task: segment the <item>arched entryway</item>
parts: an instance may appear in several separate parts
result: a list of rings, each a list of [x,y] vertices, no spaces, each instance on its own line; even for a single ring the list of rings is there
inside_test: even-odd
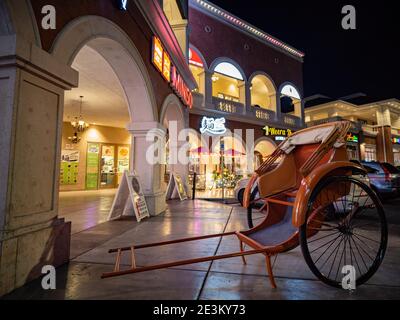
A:
[[[60,129],[64,125],[62,140],[62,161],[68,160],[70,153],[78,155],[79,164],[71,167],[61,161],[60,190],[95,190],[81,195],[81,202],[74,209],[76,215],[71,217],[73,231],[79,231],[105,220],[116,189],[125,170],[135,170],[140,177],[151,215],[164,211],[165,201],[161,184],[160,165],[151,165],[146,159],[146,151],[151,142],[146,140],[146,133],[152,129],[161,127],[158,121],[158,114],[152,85],[145,65],[135,46],[127,35],[112,22],[101,17],[81,17],[67,25],[61,32],[51,51],[58,60],[71,66],[79,72],[79,86],[66,93],[63,122],[58,124]],[[81,117],[89,126],[82,132],[70,125],[74,117]],[[70,201],[65,202],[73,206],[78,198],[74,195]],[[76,188],[67,186],[65,182],[75,184]],[[73,143],[74,135],[80,139],[77,143]],[[63,204],[62,197],[59,204]],[[160,136],[164,131],[160,130]],[[97,208],[98,210],[87,210]],[[74,227],[74,217],[76,222]]]
[[[188,142],[189,136],[189,132],[185,129],[189,126],[187,125],[188,119],[188,113],[186,108],[182,104],[176,95],[170,94],[165,99],[161,110],[160,121],[166,130],[167,135],[166,142],[166,162],[163,166],[163,173],[165,186],[167,185],[171,173],[179,174],[183,181],[187,182],[188,166],[188,156],[189,146]]]

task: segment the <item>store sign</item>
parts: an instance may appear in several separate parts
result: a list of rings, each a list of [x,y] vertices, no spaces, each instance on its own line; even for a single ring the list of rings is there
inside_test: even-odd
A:
[[[352,134],[354,133],[348,133],[347,136],[347,142],[352,142],[357,143],[359,142],[359,138],[358,135]]]
[[[177,94],[182,100],[189,108],[192,108],[193,104],[193,97],[192,93],[185,83],[184,82],[180,74],[179,74],[174,66],[172,66],[171,71],[171,81],[170,83],[172,87]]]
[[[400,144],[400,138],[394,137],[392,139],[392,143],[396,144]]]
[[[176,94],[180,97],[184,104],[190,108],[192,108],[193,104],[193,98],[191,90],[188,87],[183,80],[183,79],[171,62],[171,58],[163,47],[161,42],[159,38],[153,35],[152,60],[152,62],[156,68],[162,75],[165,80],[169,82]]]
[[[291,136],[294,132],[293,130],[289,129],[280,129],[273,127],[266,126],[262,129],[265,131],[265,135],[268,136],[276,136],[287,137]]]
[[[218,110],[225,112],[232,113],[236,113],[236,106],[231,103],[223,101],[220,101],[217,106]]]
[[[216,118],[218,119],[213,118],[209,118],[204,116],[202,119],[201,124],[200,132],[209,134],[214,135],[220,135],[224,134],[227,130],[225,126],[225,118]]]
[[[256,118],[265,120],[269,120],[270,118],[270,114],[261,110],[256,110],[255,114],[256,116]]]

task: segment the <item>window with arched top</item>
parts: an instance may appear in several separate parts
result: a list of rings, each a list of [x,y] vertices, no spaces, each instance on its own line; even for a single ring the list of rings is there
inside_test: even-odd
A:
[[[244,78],[242,74],[236,66],[229,62],[221,62],[214,67],[212,77],[212,96],[224,100],[245,104],[245,97]]]
[[[299,93],[295,87],[289,84],[288,84],[284,86],[283,86],[280,93],[285,96],[300,100],[301,98]]]
[[[190,46],[188,55],[189,57],[189,67],[197,83],[198,89],[197,89],[199,93],[204,94],[205,92],[205,72],[204,74],[205,67],[205,63],[200,53],[195,49],[191,47]]]
[[[290,84],[286,84],[281,88],[280,93],[280,98],[281,112],[283,113],[287,113],[292,114],[298,117],[302,116],[302,110],[301,98],[300,94],[296,88],[292,85]]]
[[[251,105],[255,107],[259,107],[264,109],[268,109],[274,111],[276,110],[276,92],[275,87],[272,82],[267,76],[262,74],[258,74],[252,78],[250,85],[251,99]]]

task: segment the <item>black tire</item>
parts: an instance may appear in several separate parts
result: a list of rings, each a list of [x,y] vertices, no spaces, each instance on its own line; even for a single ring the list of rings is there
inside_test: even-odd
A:
[[[238,195],[238,200],[242,207],[243,205],[243,198],[245,189],[243,188],[239,190]]]
[[[254,207],[257,207],[257,205],[253,203],[251,203],[249,206],[247,209],[247,218],[248,226],[250,229],[254,227],[254,221],[252,211]],[[258,193],[258,187],[256,186],[252,192],[250,197],[250,201],[253,202],[256,197],[256,196]]]
[[[375,274],[383,260],[387,246],[388,234],[386,218],[382,204],[375,192],[367,185],[359,180],[349,176],[330,176],[322,179],[313,191],[308,206],[307,221],[299,228],[300,242],[303,255],[308,266],[315,276],[328,285],[338,288],[342,287],[342,268],[346,265],[353,265],[356,272],[356,286],[363,284]],[[318,196],[324,189],[334,186],[342,191],[348,196],[325,200],[323,205],[319,204]],[[336,267],[336,259],[340,257]],[[334,205],[335,212],[331,212]],[[326,214],[330,217],[325,218]]]

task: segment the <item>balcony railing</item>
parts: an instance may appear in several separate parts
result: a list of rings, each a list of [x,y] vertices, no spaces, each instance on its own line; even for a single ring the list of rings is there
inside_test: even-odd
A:
[[[283,116],[283,121],[286,125],[295,126],[301,126],[300,119],[301,118],[291,115],[286,114],[284,115]]]
[[[228,113],[237,114],[243,114],[244,110],[244,104],[237,102],[216,97],[213,97],[212,100],[214,107],[216,110]]]
[[[275,112],[271,110],[265,109],[258,107],[252,106],[246,110],[246,114],[249,116],[262,120],[273,121],[275,120]]]
[[[193,96],[194,102],[194,106],[198,108],[202,108],[211,109],[228,114],[236,115],[242,117],[253,120],[257,120],[261,123],[272,122],[277,122],[276,126],[303,127],[302,122],[300,118],[293,115],[284,115],[283,113],[280,119],[276,119],[276,113],[272,110],[261,108],[257,106],[246,106],[242,103],[230,100],[228,100],[216,97],[212,97],[211,104],[205,102],[204,95],[194,91]]]
[[[318,125],[331,122],[341,121],[346,120],[351,122],[351,126],[349,130],[358,132],[362,130],[362,123],[358,121],[351,121],[339,116],[334,116],[336,117],[331,117],[329,118],[311,121],[306,123],[307,127],[315,126]]]

